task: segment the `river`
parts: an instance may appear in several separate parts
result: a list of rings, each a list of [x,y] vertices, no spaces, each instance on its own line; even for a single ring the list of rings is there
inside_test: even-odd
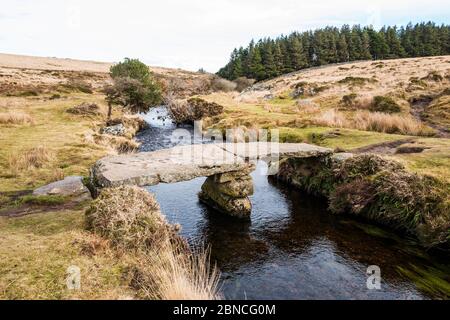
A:
[[[202,244],[211,247],[211,261],[217,264],[221,272],[221,290],[226,299],[420,299],[447,298],[450,291],[450,265],[448,257],[429,253],[418,247],[413,239],[400,237],[389,231],[352,218],[332,215],[328,212],[326,199],[313,197],[262,174],[266,168],[264,162],[260,162],[253,176],[256,191],[251,198],[253,206],[251,221],[242,221],[230,218],[200,203],[197,197],[205,178],[172,184],[162,184],[148,188],[156,197],[169,221],[182,225],[181,235],[194,245]],[[154,108],[144,117],[151,127],[141,132],[136,139],[142,143],[141,151],[152,151],[177,145],[180,141],[172,141],[171,136],[176,127],[168,117],[164,108]],[[367,288],[369,266],[377,266],[381,272],[381,289]],[[192,132],[192,127],[183,128]]]

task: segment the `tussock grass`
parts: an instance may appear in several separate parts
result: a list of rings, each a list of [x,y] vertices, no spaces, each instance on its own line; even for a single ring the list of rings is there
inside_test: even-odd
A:
[[[76,299],[129,299],[135,296],[123,275],[126,265],[124,260],[120,260],[100,236],[96,236],[83,229],[84,213],[80,210],[67,210],[41,213],[15,218],[0,217],[0,230],[1,236],[0,257],[0,299],[16,300],[25,299],[61,299],[65,300]],[[73,265],[80,267],[81,271],[81,290],[68,290],[66,286],[67,268]]]
[[[338,127],[349,127],[350,123],[347,120],[344,114],[340,112],[335,109],[330,109],[317,116],[313,118],[313,122],[317,125],[321,126]]]
[[[83,103],[81,104],[67,109],[67,112],[72,114],[84,116],[100,116],[105,115],[105,113],[97,104],[93,103]]]
[[[220,297],[217,293],[218,273],[216,268],[210,268],[208,255],[206,251],[202,251],[197,254],[190,251],[188,246],[176,233],[177,227],[167,223],[160,211],[159,206],[153,196],[141,188],[130,186],[123,186],[103,190],[100,195],[86,212],[86,225],[88,229],[110,241],[111,245],[120,252],[133,255],[129,262],[133,287],[138,290],[140,296],[147,299],[167,299],[171,300],[180,299],[216,299]]]
[[[351,86],[362,86],[368,83],[373,83],[377,82],[377,80],[373,78],[356,77],[352,76],[348,76],[338,81],[339,84],[347,84]]]
[[[17,175],[21,172],[30,170],[36,168],[41,168],[54,159],[54,153],[49,150],[44,146],[38,146],[27,150],[16,153],[8,154],[8,164],[9,168],[13,174]]]
[[[126,137],[109,135],[107,134],[94,134],[92,137],[95,144],[111,148],[120,154],[131,153],[135,152],[139,149],[140,144],[134,140],[130,139]]]
[[[354,115],[353,125],[355,129],[388,133],[395,133],[407,135],[426,136],[434,135],[434,131],[411,117],[399,115],[394,115],[378,112],[359,111]]]
[[[103,190],[98,198],[92,203],[90,208],[86,211],[86,219],[87,229],[92,231],[110,240],[113,245],[119,249],[126,251],[129,250],[145,250],[156,244],[160,239],[164,239],[169,229],[167,223],[162,215],[158,204],[152,195],[144,190],[137,187],[133,187],[123,186],[123,187],[107,189]]]
[[[330,109],[313,118],[312,121],[315,125],[342,128],[349,128],[367,131],[372,131],[384,133],[421,136],[431,136],[435,134],[434,130],[428,127],[409,116],[408,117],[404,116],[388,114],[380,112],[358,111],[353,115],[351,119],[347,119],[345,114],[335,109]]]
[[[0,124],[16,124],[20,125],[29,124],[34,124],[34,119],[29,115],[24,113],[18,112],[9,112],[7,113],[0,113]]]
[[[148,253],[145,258],[140,260],[134,271],[133,281],[135,286],[139,291],[141,296],[147,299],[176,300],[217,300],[222,297],[218,293],[218,286],[219,274],[216,267],[210,267],[209,254],[208,250],[200,249],[193,253],[188,252],[165,241],[163,246]]]

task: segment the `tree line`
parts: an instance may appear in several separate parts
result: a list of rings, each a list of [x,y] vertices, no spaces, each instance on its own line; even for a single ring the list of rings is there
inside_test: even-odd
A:
[[[332,63],[338,63],[361,60],[371,60],[444,55],[450,54],[450,25],[437,25],[432,22],[414,24],[409,23],[406,27],[386,26],[377,31],[371,26],[362,27],[358,25],[350,26],[344,24],[341,28],[333,27],[327,27],[311,31],[301,32],[294,32],[287,36],[283,35],[275,39],[265,38],[256,42],[252,40],[246,48],[233,49],[229,63],[218,71],[218,75],[229,80],[245,77],[258,80],[258,81],[275,77],[287,73],[310,67],[319,66]]]

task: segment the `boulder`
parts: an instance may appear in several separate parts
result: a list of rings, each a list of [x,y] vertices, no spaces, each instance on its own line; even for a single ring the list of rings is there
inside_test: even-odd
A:
[[[233,180],[223,183],[217,184],[217,190],[222,193],[229,196],[237,198],[253,195],[254,191],[253,182],[252,178],[249,176]]]
[[[121,136],[125,135],[126,130],[123,124],[121,123],[116,125],[106,127],[101,129],[101,133],[104,134],[108,134],[117,136]]]
[[[215,183],[213,179],[208,178],[202,186],[202,190],[199,194],[199,199],[203,202],[219,211],[224,213],[233,217],[242,218],[248,219],[251,215],[252,205],[250,200],[247,196],[238,198],[222,193],[218,187],[219,185]]]
[[[236,172],[230,173],[218,174],[208,177],[202,187],[202,191],[199,195],[200,200],[220,211],[234,217],[243,218],[247,218],[250,216],[252,207],[250,200],[248,196],[253,194],[254,190],[252,178],[248,175],[244,175],[241,173]]]
[[[54,182],[47,185],[34,190],[33,195],[36,196],[42,196],[55,195],[69,197],[82,201],[92,198],[89,190],[83,183],[83,178],[80,176],[70,176],[63,180]]]

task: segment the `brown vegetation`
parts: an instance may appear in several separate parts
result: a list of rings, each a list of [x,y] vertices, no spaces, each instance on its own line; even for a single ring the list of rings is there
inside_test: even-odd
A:
[[[358,111],[355,115],[352,122],[352,127],[361,130],[389,133],[395,133],[407,135],[428,136],[433,135],[434,131],[411,117],[396,115],[392,115],[380,112]]]
[[[33,118],[29,115],[24,113],[18,112],[10,112],[6,113],[0,113],[0,124],[17,124],[21,125],[28,124],[34,124],[34,122]]]
[[[211,87],[213,91],[231,92],[232,91],[236,90],[237,86],[238,85],[234,82],[218,77],[214,77],[211,81]]]
[[[94,134],[92,137],[94,143],[100,145],[111,148],[116,151],[120,154],[127,153],[132,153],[137,151],[140,145],[139,143],[132,139],[126,137],[109,135],[107,134]]]
[[[83,103],[81,104],[67,109],[67,112],[73,114],[85,116],[99,116],[104,115],[104,112],[97,104],[93,103]]]
[[[373,98],[373,102],[370,107],[370,110],[374,112],[393,113],[397,113],[401,111],[401,109],[399,105],[390,97],[380,96],[376,96]]]
[[[199,98],[191,98],[186,101],[184,100],[179,100],[175,99],[171,96],[167,96],[165,100],[168,107],[169,112],[173,120],[178,123],[187,123],[192,122],[203,119],[203,118],[217,116],[223,112],[223,106],[213,102],[209,102],[203,99]]]
[[[335,109],[330,109],[320,114],[312,119],[313,123],[320,126],[324,126],[342,128],[349,128],[367,131],[371,131],[395,134],[423,136],[429,136],[435,134],[434,130],[428,127],[411,117],[407,117],[398,115],[393,115],[380,112],[358,111],[348,120],[345,114]]]
[[[43,146],[39,146],[27,150],[16,153],[11,154],[8,156],[8,160],[9,168],[12,174],[16,175],[21,172],[30,170],[34,168],[41,168],[49,162],[53,160],[54,154],[45,147]]]
[[[86,223],[88,229],[108,239],[113,247],[120,253],[127,253],[131,272],[131,285],[138,290],[140,296],[149,299],[183,300],[190,299],[218,299],[217,289],[218,274],[215,268],[210,268],[206,252],[192,254],[187,245],[176,233],[177,228],[168,224],[160,212],[159,207],[152,195],[146,191],[137,187],[124,186],[116,188],[103,190],[98,198],[92,204],[90,208],[86,213]]]

